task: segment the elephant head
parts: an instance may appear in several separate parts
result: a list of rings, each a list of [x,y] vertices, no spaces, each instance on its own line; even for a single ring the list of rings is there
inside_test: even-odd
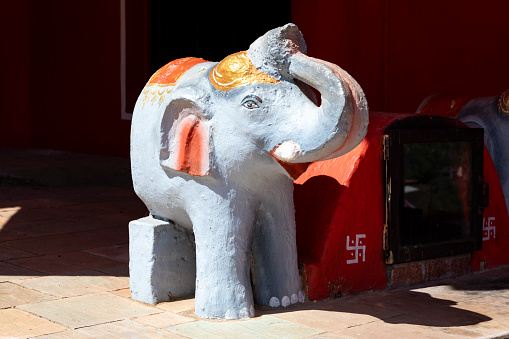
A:
[[[173,99],[168,106],[161,125],[161,165],[166,168],[201,176],[211,174],[211,170],[224,164],[231,169],[233,164],[254,151],[271,155],[281,163],[306,163],[340,156],[355,147],[365,137],[368,121],[368,107],[362,90],[352,77],[336,65],[306,56],[306,47],[303,37],[295,25],[289,24],[283,27],[270,31],[255,41],[246,52],[232,54],[217,64],[206,63],[200,59],[187,60],[195,72],[187,72],[178,81],[170,94]],[[311,86],[321,93],[321,105],[317,107]],[[223,175],[227,169],[222,167]]]
[[[319,107],[310,104],[300,108],[298,112],[294,111],[299,120],[291,140],[279,144],[274,150],[273,155],[280,160],[295,163],[307,162],[330,159],[345,154],[362,141],[367,131],[368,119],[368,106],[362,90],[355,80],[337,65],[317,59],[306,56],[306,47],[303,37],[295,25],[287,25],[269,32],[254,42],[250,47],[247,53],[256,68],[280,81],[295,84],[305,93],[310,93],[309,87],[313,87],[321,93],[321,103]]]
[[[289,24],[269,32],[254,42],[247,51],[232,54],[217,64],[196,58],[179,59],[168,64],[152,76],[137,101],[131,127],[131,159],[134,188],[153,216],[163,220],[171,220],[194,234],[196,249],[196,313],[204,317],[233,318],[252,316],[254,311],[251,281],[257,303],[275,306],[304,301],[297,265],[293,195],[293,183],[287,170],[298,165],[340,156],[355,147],[365,136],[368,123],[368,107],[362,90],[352,77],[336,65],[306,56],[306,45],[296,25]],[[193,284],[190,277],[175,279],[173,286],[166,283],[172,278],[151,280],[151,297],[140,297],[136,287],[141,285],[137,267],[152,267],[154,260],[137,264],[141,259],[133,256],[131,260],[131,291],[134,299],[149,302],[161,300],[157,294],[167,297],[169,289],[176,296]],[[317,102],[312,88],[320,92],[321,104]],[[133,234],[144,233],[150,225]],[[155,239],[154,233],[146,238]]]

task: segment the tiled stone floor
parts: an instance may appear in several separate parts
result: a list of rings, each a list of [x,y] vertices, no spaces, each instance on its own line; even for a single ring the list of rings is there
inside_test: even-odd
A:
[[[95,186],[35,187],[32,183],[24,186],[0,185],[0,338],[354,338],[476,338],[487,337],[509,338],[509,266],[435,284],[408,289],[370,292],[339,299],[301,304],[283,308],[256,307],[256,317],[248,320],[222,321],[201,319],[194,315],[194,299],[148,305],[130,300],[128,269],[128,221],[147,215],[147,211],[128,185],[111,185],[101,182]],[[35,169],[40,163],[32,160],[28,167]],[[16,170],[23,168],[18,161]],[[45,180],[52,179],[45,173]]]

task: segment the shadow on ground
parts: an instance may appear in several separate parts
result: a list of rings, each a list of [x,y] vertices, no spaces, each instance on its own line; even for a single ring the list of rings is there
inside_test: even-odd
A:
[[[343,298],[318,302],[307,302],[301,305],[293,305],[286,308],[273,309],[265,306],[259,306],[257,315],[288,313],[295,313],[295,317],[299,317],[299,313],[312,310],[316,313],[316,317],[326,317],[326,313],[332,312],[353,315],[365,315],[373,317],[373,321],[380,320],[392,324],[404,324],[439,327],[464,326],[474,325],[491,320],[488,316],[475,312],[454,307],[458,303],[452,300],[436,298],[426,293],[410,291],[382,291],[380,292],[369,292],[354,296]]]
[[[0,277],[4,276],[3,282],[9,276],[72,275],[76,272],[89,271],[93,274],[109,274],[117,276],[128,276],[128,221],[148,215],[145,205],[137,198],[132,188],[129,159],[79,154],[47,150],[25,149],[0,149],[1,165],[0,170]]]

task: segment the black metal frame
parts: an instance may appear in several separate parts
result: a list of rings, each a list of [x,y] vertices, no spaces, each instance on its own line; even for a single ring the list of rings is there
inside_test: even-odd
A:
[[[386,221],[388,226],[385,253],[387,264],[400,263],[449,256],[472,252],[482,248],[482,215],[484,206],[483,201],[483,153],[484,149],[483,140],[483,129],[477,128],[443,128],[439,129],[397,129],[387,131],[389,142],[388,146],[390,155],[386,161]],[[401,220],[400,215],[403,202],[403,184],[404,162],[403,145],[411,143],[453,142],[467,142],[471,145],[472,153],[472,181],[471,237],[462,240],[420,245],[402,246],[400,239]]]

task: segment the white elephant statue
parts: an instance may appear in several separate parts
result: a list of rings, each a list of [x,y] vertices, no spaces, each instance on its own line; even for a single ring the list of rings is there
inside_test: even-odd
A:
[[[152,219],[178,223],[177,229],[195,241],[196,264],[195,287],[195,311],[199,316],[209,318],[242,318],[254,316],[254,303],[273,306],[284,306],[304,300],[297,262],[296,237],[293,197],[293,181],[282,166],[323,160],[341,156],[363,141],[368,125],[368,106],[362,90],[353,78],[336,65],[306,56],[306,46],[301,33],[295,25],[288,24],[270,31],[255,41],[246,52],[235,53],[216,63],[194,58],[179,59],[163,67],[151,77],[136,103],[131,130],[131,153],[132,175],[135,191],[148,208]],[[135,248],[137,234],[131,228],[131,289],[135,300],[138,287],[137,266]],[[319,106],[310,87],[320,91],[321,101]],[[183,283],[176,280],[172,289],[178,290]],[[154,296],[151,302],[163,300],[166,296]],[[153,254],[148,263],[159,260]]]

